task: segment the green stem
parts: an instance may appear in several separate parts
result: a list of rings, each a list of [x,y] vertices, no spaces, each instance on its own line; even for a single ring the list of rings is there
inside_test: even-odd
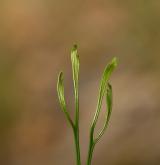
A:
[[[77,88],[74,89],[76,89],[75,92],[75,107],[76,111],[75,116],[75,120],[74,133],[75,147],[76,151],[76,155],[77,165],[81,165],[81,161],[80,150],[79,133],[79,96],[78,89],[78,85],[77,83]]]
[[[87,164],[87,165],[91,165],[92,158],[93,154],[93,152],[95,145],[93,134],[94,132],[94,125],[92,128],[91,126],[90,135],[89,147],[88,151]]]
[[[75,149],[76,153],[76,163],[77,165],[81,165],[81,161],[80,152],[79,137],[79,129],[78,129],[75,127],[73,131],[74,133]]]
[[[87,164],[87,165],[91,165],[91,164],[93,153],[94,148],[95,144],[92,142],[90,142],[88,153]]]

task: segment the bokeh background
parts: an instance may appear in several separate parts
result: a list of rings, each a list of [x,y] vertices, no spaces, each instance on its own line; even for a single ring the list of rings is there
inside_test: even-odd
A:
[[[93,160],[93,165],[160,165],[160,67],[160,0],[131,0],[127,1],[123,0],[67,0],[1,0],[0,3],[0,165],[75,165],[73,138],[72,133],[66,122],[64,115],[60,109],[57,97],[56,88],[57,76],[60,70],[63,70],[65,75],[65,90],[69,111],[72,116],[74,115],[74,102],[70,55],[70,50],[73,44],[77,43],[79,47],[80,62],[80,125],[82,160],[82,164],[85,164],[87,154],[89,126],[94,115],[97,100],[99,81],[105,66],[115,55],[119,60],[119,64],[110,81],[113,85],[114,99],[114,103],[113,112],[107,132],[98,144],[95,149]],[[104,105],[97,129],[101,128],[104,120],[105,107]]]

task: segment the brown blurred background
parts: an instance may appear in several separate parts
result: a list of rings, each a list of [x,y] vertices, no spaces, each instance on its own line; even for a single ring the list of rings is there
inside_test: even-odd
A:
[[[80,125],[82,160],[82,164],[85,164],[88,144],[88,138],[89,128],[95,109],[97,100],[99,81],[103,70],[108,61],[115,56],[119,59],[119,65],[112,77],[111,82],[113,86],[114,94],[114,106],[110,124],[106,133],[98,144],[95,149],[93,160],[93,165],[160,165],[160,67],[160,0],[133,0],[128,1],[122,0],[83,0],[79,1],[71,0],[66,1],[62,0],[57,1],[45,0],[1,0],[0,3],[0,165],[74,165],[75,161],[72,131],[68,126],[63,113],[61,112],[57,97],[56,88],[57,76],[60,70],[63,70],[65,75],[65,89],[68,107],[72,117],[74,113],[74,102],[72,78],[71,72],[70,49],[75,42],[79,45],[80,62]],[[101,128],[104,120],[105,106],[102,111],[98,128]]]

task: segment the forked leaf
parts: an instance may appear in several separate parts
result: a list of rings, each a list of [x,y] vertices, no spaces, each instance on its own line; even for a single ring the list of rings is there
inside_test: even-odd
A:
[[[107,84],[112,73],[115,68],[116,68],[117,64],[117,59],[115,58],[113,58],[111,62],[111,63],[108,64],[105,69],[103,73],[100,85],[99,99],[100,101],[103,97],[106,89]]]
[[[102,78],[100,84],[99,94],[97,107],[96,111],[92,124],[93,130],[95,126],[99,116],[99,114],[101,110],[103,98],[105,93],[108,82],[111,75],[114,69],[116,68],[117,64],[117,59],[115,58],[113,58],[111,62],[107,65],[103,73]]]
[[[105,96],[106,94],[106,104],[107,108],[106,106],[107,111],[106,109],[105,121],[104,125],[102,129],[98,135],[99,136],[95,139],[95,143],[97,143],[103,135],[104,134],[109,122],[112,110],[112,87],[108,82],[107,89]]]

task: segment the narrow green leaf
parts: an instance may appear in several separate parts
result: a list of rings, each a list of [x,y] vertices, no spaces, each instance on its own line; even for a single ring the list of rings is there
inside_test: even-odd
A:
[[[73,79],[75,92],[79,91],[78,90],[78,86],[79,74],[79,58],[77,50],[77,45],[74,45],[71,51],[71,59],[72,65]]]
[[[57,90],[58,96],[61,108],[65,115],[68,121],[71,125],[74,130],[74,124],[71,118],[70,117],[70,116],[67,110],[66,105],[64,93],[64,89],[63,78],[63,74],[61,71],[58,77],[57,88]]]
[[[99,136],[95,139],[95,143],[97,143],[103,135],[104,134],[109,122],[112,110],[112,87],[108,82],[107,89],[105,96],[106,94],[106,101],[107,109],[106,107],[107,111],[106,109],[105,121],[104,125],[102,129],[98,135]]]
[[[113,98],[113,93],[112,95],[113,91],[112,93],[112,88],[111,84],[108,83],[108,86],[106,96],[106,102],[108,110],[108,114],[106,120],[107,124],[109,122],[112,110]]]
[[[74,45],[71,51],[71,57],[72,69],[73,79],[74,87],[75,103],[75,116],[74,129],[75,127],[74,132],[75,142],[77,157],[77,165],[81,165],[80,147],[79,140],[79,86],[78,88],[79,84],[78,85],[79,77],[79,58],[77,50],[77,45]]]
[[[60,72],[59,77],[58,75],[57,89],[58,96],[61,107],[64,113],[65,111],[66,113],[66,106],[64,94],[64,90],[63,77],[63,72]]]
[[[74,87],[75,103],[75,110],[76,108],[75,117],[75,124],[77,128],[78,131],[79,119],[79,94],[78,89],[79,73],[79,58],[77,50],[77,45],[74,45],[71,51],[71,55],[72,69],[73,79]]]
[[[103,73],[102,78],[100,83],[100,87],[98,101],[97,108],[92,124],[93,130],[95,126],[99,116],[99,114],[101,110],[103,98],[106,90],[107,84],[112,73],[115,68],[116,68],[117,64],[117,59],[115,58],[113,58],[111,62],[107,65]]]

